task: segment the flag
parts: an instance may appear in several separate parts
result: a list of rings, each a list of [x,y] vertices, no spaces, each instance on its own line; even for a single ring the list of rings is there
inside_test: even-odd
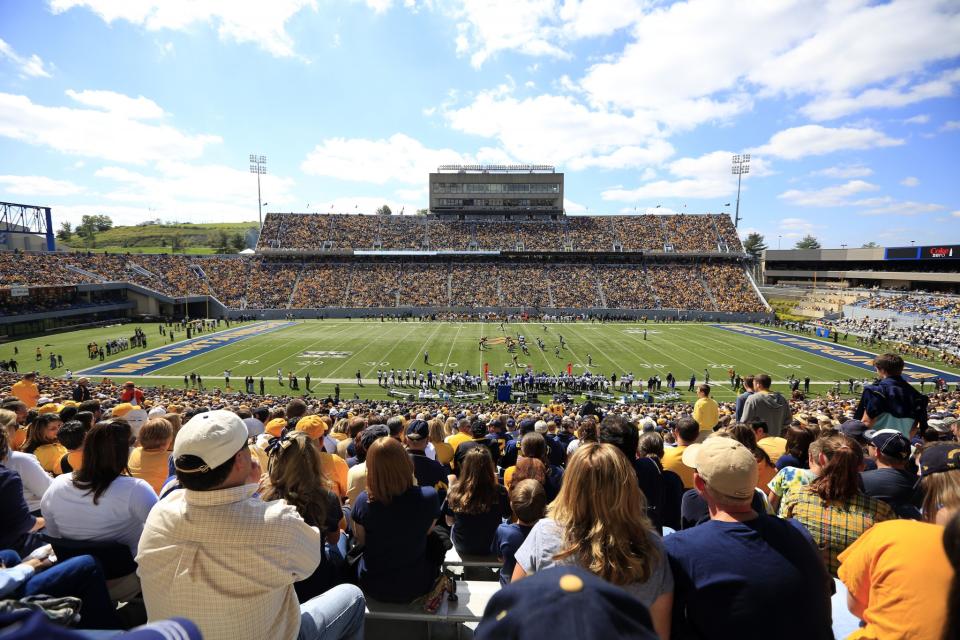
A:
[[[659,204],[654,208],[659,208],[662,206]]]
[[[727,203],[723,206],[730,206],[731,204],[732,203]]]

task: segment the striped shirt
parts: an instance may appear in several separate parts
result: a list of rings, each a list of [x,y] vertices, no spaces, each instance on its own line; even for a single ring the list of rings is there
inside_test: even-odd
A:
[[[177,616],[188,618],[197,624],[206,640],[268,639],[288,640],[296,638],[300,627],[300,610],[293,584],[310,576],[320,563],[323,545],[319,531],[305,523],[293,507],[281,500],[264,502],[254,495],[258,485],[247,485],[212,491],[181,490],[172,493],[156,504],[147,518],[136,559],[148,616],[151,622]]]
[[[838,556],[864,532],[876,523],[897,518],[890,506],[883,502],[869,497],[859,492],[847,501],[841,502],[827,502],[807,486],[801,486],[785,495],[782,503],[780,513],[783,518],[794,518],[809,531],[822,554],[831,576],[836,577],[840,564]]]

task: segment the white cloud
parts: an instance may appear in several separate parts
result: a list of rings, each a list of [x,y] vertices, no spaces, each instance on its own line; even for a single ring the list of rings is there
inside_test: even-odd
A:
[[[811,175],[842,179],[867,177],[873,174],[872,168],[857,164],[852,165],[839,165],[812,172]]]
[[[958,210],[953,212],[950,214],[954,217],[960,218],[960,210]]]
[[[395,192],[397,197],[404,201],[422,202],[421,208],[428,206],[428,186],[421,187],[423,188],[403,189],[397,189]]]
[[[61,13],[75,7],[88,8],[109,24],[121,19],[151,31],[170,30],[182,31],[187,29],[195,23],[206,23],[215,27],[221,40],[230,40],[240,43],[253,43],[274,56],[281,57],[291,57],[295,55],[293,40],[286,30],[286,22],[306,7],[316,10],[316,0],[272,0],[268,2],[244,1],[216,1],[175,2],[159,0],[51,0],[50,5],[53,13]]]
[[[913,187],[918,186],[920,182],[919,179],[913,176],[909,176],[900,181],[901,185],[909,187]]]
[[[377,14],[381,14],[387,11],[393,4],[393,0],[365,0],[365,4],[372,10]]]
[[[765,154],[790,160],[794,160],[810,156],[821,155],[846,150],[861,150],[879,147],[897,146],[905,142],[901,139],[890,138],[883,133],[869,128],[852,128],[848,127],[830,128],[819,125],[803,125],[778,132],[772,136],[767,144],[751,149],[754,154]]]
[[[221,138],[214,135],[185,133],[169,125],[144,123],[125,114],[93,109],[79,109],[68,107],[50,107],[33,103],[27,96],[0,93],[0,135],[35,145],[47,147],[63,153],[120,162],[142,163],[169,157],[176,157],[188,159],[199,157],[208,145],[221,142]],[[122,95],[127,101],[126,108],[138,103],[137,118],[150,110],[148,106]],[[106,103],[121,104],[122,100],[100,97],[101,106]],[[121,95],[110,92],[92,92],[96,94]],[[87,92],[78,92],[88,97]]]
[[[461,0],[457,8],[453,9],[453,15],[457,22],[456,50],[459,55],[470,54],[470,62],[477,69],[492,56],[500,51],[509,50],[532,56],[546,56],[562,59],[570,59],[570,54],[552,41],[556,33],[554,0]]]
[[[435,149],[427,147],[417,140],[400,132],[384,140],[333,138],[324,140],[310,151],[301,164],[301,169],[305,174],[331,177],[344,180],[377,184],[384,184],[394,181],[407,184],[423,184],[429,173],[435,171],[438,165],[446,164],[509,163],[510,159],[498,150],[483,147],[474,157],[446,148]]]
[[[960,120],[952,120],[944,123],[938,131],[947,132],[960,130]]]
[[[896,202],[883,206],[875,207],[862,211],[861,215],[869,216],[888,215],[911,216],[927,213],[941,211],[945,208],[942,205],[930,203],[922,203],[911,201],[906,201],[902,202]]]
[[[642,17],[645,3],[640,0],[565,0],[559,10],[559,18],[563,22],[562,34],[571,39],[601,36],[607,35],[634,23]]]
[[[673,146],[663,140],[656,125],[647,119],[612,112],[592,110],[568,96],[543,95],[519,100],[509,95],[509,91],[495,90],[481,93],[466,107],[445,109],[444,114],[451,127],[462,132],[497,139],[508,155],[524,162],[557,164],[569,170],[580,170],[592,167],[615,169],[639,167],[662,162],[674,153]]]
[[[569,214],[583,213],[587,211],[587,207],[586,206],[573,201],[566,198],[564,198],[564,202],[563,204],[565,212]]]
[[[84,188],[69,181],[58,180],[43,176],[0,175],[0,191],[19,196],[44,197],[52,197],[74,195],[84,192]]]
[[[155,102],[141,95],[135,98],[111,91],[101,90],[90,90],[76,91],[68,88],[66,95],[80,104],[116,114],[123,117],[135,120],[146,119],[155,119],[163,117],[165,113]]]
[[[47,78],[52,77],[46,64],[38,55],[34,54],[28,57],[24,57],[17,53],[9,43],[0,38],[0,58],[5,58],[9,60],[18,67],[20,76],[26,78],[40,77]]]
[[[898,108],[933,98],[947,97],[952,95],[956,84],[960,82],[960,68],[943,73],[938,79],[914,85],[905,90],[895,86],[883,89],[871,88],[857,95],[843,94],[826,96],[812,101],[800,109],[801,113],[816,121],[836,119],[865,109],[876,108]]]
[[[71,198],[69,204],[53,206],[56,220],[79,222],[83,214],[100,213],[110,215],[116,224],[135,224],[145,219],[160,217],[165,220],[219,222],[257,220],[256,178],[244,170],[221,165],[201,165],[175,161],[162,161],[141,170],[133,171],[124,167],[106,166],[93,173],[105,188],[96,198]],[[263,175],[261,179],[263,199],[280,210],[288,210],[296,200],[291,192],[295,182],[291,178],[274,175]]]
[[[919,114],[917,115],[903,120],[903,124],[927,124],[930,120],[930,116],[927,114]]]
[[[667,167],[668,172],[677,180],[657,180],[645,183],[634,189],[626,189],[619,187],[608,189],[602,192],[601,196],[604,200],[633,202],[645,199],[674,198],[712,198],[733,195],[736,191],[736,177],[731,174],[731,151],[715,151],[696,158],[681,158],[670,163]],[[771,171],[763,158],[756,157],[751,160],[751,173],[744,176],[745,180],[755,177],[770,175]]]
[[[841,185],[837,185],[817,190],[788,190],[777,197],[795,206],[822,207],[832,207],[850,205],[849,197],[858,193],[878,190],[879,186],[860,180],[853,180]]]

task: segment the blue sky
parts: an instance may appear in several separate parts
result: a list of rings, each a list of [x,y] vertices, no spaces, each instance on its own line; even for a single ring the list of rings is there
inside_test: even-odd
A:
[[[49,0],[41,3],[0,0],[0,200],[51,205],[57,222],[105,212],[120,224],[146,220],[233,221],[257,219],[256,178],[247,170],[250,152],[269,157],[262,187],[267,211],[371,212],[383,202],[408,214],[427,204],[427,173],[441,163],[552,163],[566,174],[567,213],[732,212],[737,190],[729,159],[733,153],[751,152],[751,173],[743,180],[740,232],[760,231],[770,247],[787,247],[809,232],[826,246],[960,242],[960,5],[955,1],[690,0],[676,3],[645,0],[195,0]]]

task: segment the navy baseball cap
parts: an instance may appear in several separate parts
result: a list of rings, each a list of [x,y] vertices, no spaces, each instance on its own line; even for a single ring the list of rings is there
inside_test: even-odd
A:
[[[406,437],[411,440],[417,441],[429,438],[429,426],[427,422],[423,420],[413,420],[408,424],[406,431]]]
[[[519,430],[524,433],[533,431],[536,421],[532,419],[528,418],[523,420],[519,424]]]
[[[911,445],[909,440],[902,434],[899,431],[883,429],[873,433],[869,441],[878,451],[882,455],[900,460],[906,460],[910,457],[911,451]]]
[[[579,640],[608,640],[612,638],[630,638],[638,640],[656,639],[649,613],[644,605],[624,590],[605,581],[582,568],[573,566],[560,566],[543,570],[506,586],[493,595],[474,634],[475,640],[556,640],[560,638],[575,638]]]
[[[366,428],[361,432],[360,439],[360,443],[364,450],[368,450],[373,443],[373,442],[382,437],[390,437],[390,430],[384,425],[375,425]]]
[[[925,448],[921,454],[920,459],[920,468],[921,476],[925,477],[937,473],[949,471],[960,470],[960,443],[956,442],[945,442],[934,444]]]
[[[487,424],[480,420],[475,420],[471,425],[471,434],[476,438],[484,437],[487,433]]]
[[[841,424],[838,428],[841,433],[857,440],[863,440],[867,428],[862,421],[853,419],[855,420],[849,420]]]

